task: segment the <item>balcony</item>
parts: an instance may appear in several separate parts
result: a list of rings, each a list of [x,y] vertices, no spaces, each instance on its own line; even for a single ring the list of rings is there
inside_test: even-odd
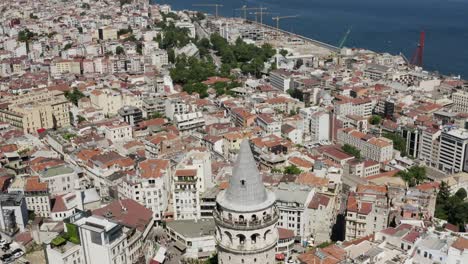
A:
[[[279,218],[279,214],[276,208],[273,215],[266,215],[261,219],[250,221],[237,221],[230,219],[225,218],[216,210],[213,211],[213,216],[217,224],[226,228],[240,230],[252,230],[259,229],[275,224]]]

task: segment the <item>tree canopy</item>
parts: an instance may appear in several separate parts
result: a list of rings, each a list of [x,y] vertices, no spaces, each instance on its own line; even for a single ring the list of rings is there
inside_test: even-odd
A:
[[[468,202],[465,201],[466,197],[466,192],[464,189],[460,189],[453,195],[450,194],[449,188],[446,182],[442,181],[437,196],[436,204],[435,217],[445,220],[454,225],[458,226],[461,232],[466,231],[464,227],[468,220]]]
[[[297,166],[293,164],[291,165],[290,165],[284,168],[284,174],[292,174],[296,175],[302,173],[302,170],[297,167]]]
[[[71,102],[75,105],[78,105],[78,101],[82,98],[86,96],[85,95],[75,87],[70,93],[70,91],[66,91],[64,94],[65,97]]]
[[[412,166],[414,167],[410,167],[407,171],[401,171],[396,174],[399,176],[411,187],[415,186],[423,182],[426,178],[426,171],[425,167],[419,166]]]
[[[373,125],[378,125],[382,122],[382,118],[378,115],[372,115],[369,120],[369,123]]]
[[[393,141],[394,147],[396,150],[400,151],[402,157],[407,155],[406,142],[406,141],[403,137],[396,133],[384,133],[383,136],[384,137],[389,139]]]
[[[353,156],[357,159],[361,159],[361,154],[360,150],[351,145],[348,144],[344,144],[342,148],[343,151],[348,154]]]

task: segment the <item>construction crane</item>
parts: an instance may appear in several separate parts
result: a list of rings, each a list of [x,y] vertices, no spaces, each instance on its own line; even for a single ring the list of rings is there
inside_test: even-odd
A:
[[[262,23],[263,21],[263,15],[278,15],[279,13],[263,12],[255,12],[251,13],[248,14],[252,14],[255,15],[256,19],[255,23],[256,22],[258,22],[258,15],[260,15],[260,24],[264,24]]]
[[[219,7],[223,7],[223,5],[221,4],[194,4],[191,6],[204,7],[215,7],[215,16],[217,19],[218,15],[218,9]]]
[[[338,48],[340,49],[343,48],[346,42],[348,37],[351,32],[352,28],[349,28],[343,37],[340,43],[339,44]]]
[[[423,58],[425,42],[425,31],[421,31],[420,34],[420,39],[416,50],[411,60],[411,64],[417,66],[422,67],[423,65]]]
[[[300,16],[298,15],[294,15],[290,16],[281,16],[273,17],[272,19],[276,21],[276,28],[278,32],[279,30],[279,24],[280,20],[290,18],[296,18]]]
[[[244,20],[247,20],[247,11],[250,10],[260,10],[261,13],[263,10],[267,10],[267,8],[259,7],[248,7],[245,5],[240,8],[234,9],[236,10],[240,10],[244,12]]]

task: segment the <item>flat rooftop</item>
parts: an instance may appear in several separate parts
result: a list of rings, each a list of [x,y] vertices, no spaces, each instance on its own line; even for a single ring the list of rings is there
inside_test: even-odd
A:
[[[213,219],[204,219],[199,221],[191,220],[179,220],[168,222],[166,226],[186,238],[194,238],[203,236],[207,236],[214,235],[215,229],[215,224]]]
[[[54,167],[48,168],[40,173],[42,177],[52,177],[60,175],[73,173],[74,171],[73,169],[67,166],[61,165],[60,166],[56,166]]]

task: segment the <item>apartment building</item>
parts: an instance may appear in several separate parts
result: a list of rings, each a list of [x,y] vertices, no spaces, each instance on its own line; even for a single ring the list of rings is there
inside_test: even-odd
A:
[[[427,165],[432,167],[436,167],[438,163],[439,147],[440,144],[438,140],[441,134],[441,130],[431,127],[421,127],[420,130],[421,135],[420,136],[420,141],[419,154],[418,158],[422,161]]]
[[[117,142],[127,141],[132,140],[133,136],[132,126],[129,123],[117,121],[110,124],[106,125],[102,127],[104,131],[105,138],[109,140],[114,143]]]
[[[47,129],[65,127],[70,125],[69,110],[69,104],[62,91],[42,91],[38,92],[34,92],[0,101],[4,107],[0,107],[0,122],[5,122],[21,129],[26,133],[35,133],[41,129]]]
[[[277,225],[278,227],[294,231],[295,236],[302,241],[307,241],[308,237],[306,231],[306,217],[305,212],[315,192],[311,187],[292,183],[280,183],[277,188],[273,189],[276,197],[276,203],[280,216]]]
[[[119,109],[125,106],[133,106],[139,108],[142,106],[142,102],[139,97],[131,93],[127,92],[120,91],[116,91],[109,89],[101,89],[99,90],[95,90],[90,93],[90,98],[92,105],[96,107],[101,109],[105,115],[117,115]]]
[[[202,112],[198,111],[197,112],[193,112],[184,114],[175,114],[174,117],[174,121],[179,131],[183,134],[189,134],[194,131],[201,129],[203,129],[205,125],[205,120]]]
[[[185,102],[178,98],[173,98],[165,100],[165,116],[170,119],[174,119],[174,116],[178,114],[185,114],[189,112],[189,107]]]
[[[448,173],[468,172],[468,130],[464,129],[458,129],[449,127],[445,127],[441,132],[438,162],[438,169]]]
[[[172,192],[174,211],[174,219],[178,220],[199,219],[202,217],[201,206],[201,195],[214,186],[214,180],[211,171],[211,154],[208,152],[190,151],[183,159],[176,168],[172,184]]]
[[[454,110],[461,113],[468,113],[468,92],[466,91],[459,91],[457,92],[452,94],[452,99],[454,106]]]
[[[257,114],[256,122],[259,127],[264,131],[264,136],[270,135],[272,134],[280,137],[281,135],[281,121],[279,120],[275,117],[271,115],[265,114],[259,114],[258,116]]]
[[[28,213],[26,203],[23,194],[19,193],[9,193],[7,194],[0,194],[0,230],[5,233],[12,234],[19,230],[21,233],[25,230],[28,223]]]
[[[362,156],[379,162],[383,162],[391,160],[393,157],[393,143],[391,140],[381,137],[375,137],[369,134],[365,134],[354,129],[350,128],[338,129],[337,138],[340,145],[348,144],[360,150]]]
[[[48,184],[49,190],[52,195],[55,195],[67,193],[73,190],[78,183],[78,176],[74,169],[66,165],[59,165],[53,167],[47,168],[39,172],[38,173],[40,181]]]
[[[62,74],[81,74],[81,62],[82,61],[78,60],[58,59],[60,60],[55,60],[51,66],[50,72],[51,71],[51,76],[58,76]]]
[[[271,71],[269,76],[271,85],[275,88],[283,92],[285,92],[292,87],[292,73],[283,69],[277,69],[279,70],[275,70]]]
[[[26,179],[24,190],[24,194],[27,207],[27,210],[34,211],[36,216],[43,217],[50,217],[51,208],[50,195],[47,182],[40,182],[38,176],[34,176]]]
[[[196,169],[176,169],[172,183],[173,208],[174,216],[174,220],[195,219],[201,219],[200,200],[200,191],[197,187],[197,182],[198,182]]]
[[[354,115],[365,117],[370,117],[374,108],[374,104],[371,99],[365,98],[353,98],[342,96],[337,96],[338,101],[334,105],[335,114],[339,116],[343,116]]]
[[[129,176],[118,185],[119,196],[131,199],[135,201],[149,209],[153,212],[153,218],[157,221],[163,220],[164,214],[168,207],[168,201],[170,186],[171,169],[169,160],[148,159],[138,164],[137,172],[136,175]]]
[[[345,236],[347,240],[351,240],[369,235],[384,229],[387,228],[390,209],[386,195],[387,194],[387,190],[385,186],[359,185],[356,192],[352,192],[348,195],[347,206]]]
[[[308,239],[308,242],[312,242],[313,245],[318,245],[325,242],[330,241],[332,233],[333,227],[336,221],[336,196],[333,196],[320,193],[315,193],[307,206],[305,213],[306,213],[306,227],[305,234]]]
[[[305,137],[311,141],[330,140],[330,118],[329,114],[324,109],[317,107],[311,107],[307,108],[300,109],[299,114],[303,120],[303,125]]]

